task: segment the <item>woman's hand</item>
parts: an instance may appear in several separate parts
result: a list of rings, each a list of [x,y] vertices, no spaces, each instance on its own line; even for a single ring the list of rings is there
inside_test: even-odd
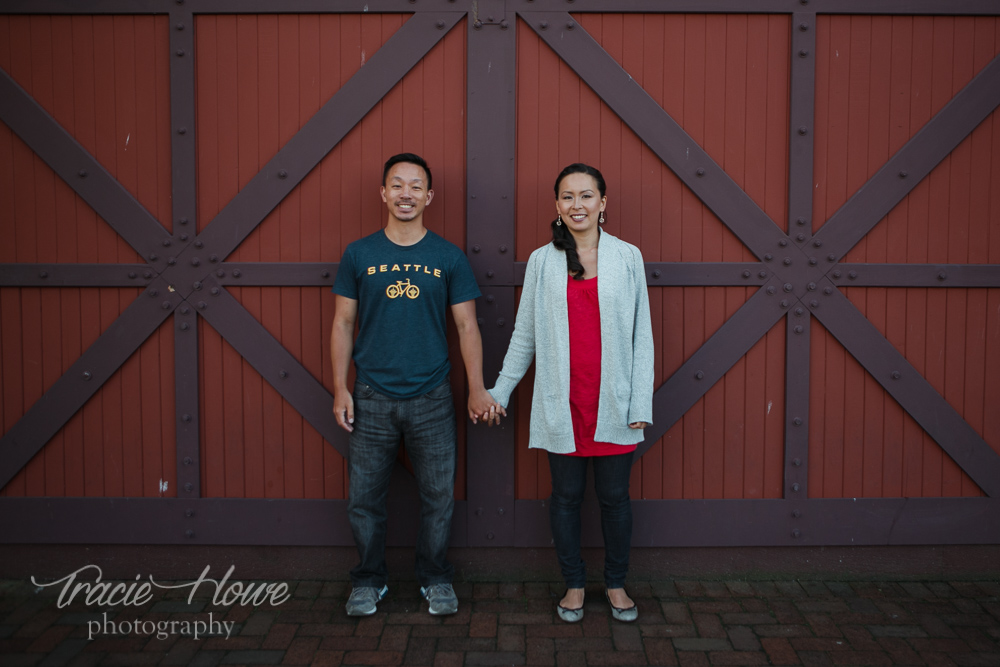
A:
[[[643,429],[647,427],[649,423],[640,421],[641,422],[634,422],[629,424],[629,428],[636,429]]]

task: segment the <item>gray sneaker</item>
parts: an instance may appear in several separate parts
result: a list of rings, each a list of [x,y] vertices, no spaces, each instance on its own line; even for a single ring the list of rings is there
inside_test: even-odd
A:
[[[452,585],[448,583],[434,584],[428,587],[421,587],[421,595],[430,602],[428,611],[432,615],[445,615],[456,614],[458,607],[458,600]]]
[[[388,591],[387,585],[383,585],[381,588],[369,587],[354,587],[345,606],[347,615],[352,616],[368,616],[376,613],[377,603],[385,597]]]

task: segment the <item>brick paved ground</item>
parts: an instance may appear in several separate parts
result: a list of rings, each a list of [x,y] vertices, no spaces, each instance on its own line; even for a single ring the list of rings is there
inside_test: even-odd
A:
[[[552,611],[563,587],[555,583],[468,583],[455,586],[462,603],[457,616],[430,618],[411,581],[395,582],[375,617],[352,619],[342,613],[348,585],[343,582],[294,581],[292,598],[278,607],[214,606],[209,598],[197,597],[189,608],[185,599],[190,589],[160,592],[143,607],[90,607],[77,603],[58,609],[56,586],[40,590],[23,581],[0,582],[0,665],[76,665],[432,665],[441,667],[467,665],[926,665],[1000,666],[1000,581],[921,581],[853,582],[809,580],[719,581],[679,580],[637,583],[629,590],[640,606],[640,620],[632,626],[613,622],[599,586],[589,586],[585,621],[574,626],[561,623]],[[88,622],[105,620],[112,621],[203,621],[209,617],[235,623],[230,637],[195,638],[174,633],[164,639],[136,633],[88,637]]]

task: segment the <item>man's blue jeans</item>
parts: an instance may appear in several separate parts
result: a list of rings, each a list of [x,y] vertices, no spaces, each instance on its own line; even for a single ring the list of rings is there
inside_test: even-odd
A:
[[[608,456],[581,457],[555,454],[548,452],[552,483],[552,494],[550,500],[550,517],[552,534],[558,560],[567,588],[584,588],[586,583],[586,568],[581,556],[581,505],[584,499],[588,463],[593,462],[596,493],[601,512],[601,522],[605,548],[604,576],[606,588],[623,588],[628,570],[632,529],[632,515],[629,488],[633,452]]]
[[[357,381],[354,392],[354,429],[350,437],[348,515],[361,562],[350,572],[355,587],[380,587],[388,582],[385,554],[387,514],[386,503],[390,479],[401,439],[412,464],[419,491],[421,508],[416,551],[416,577],[421,586],[453,582],[453,567],[446,558],[453,512],[457,449],[455,413],[450,385],[447,380],[421,397],[402,400],[388,397],[377,392],[369,385]]]

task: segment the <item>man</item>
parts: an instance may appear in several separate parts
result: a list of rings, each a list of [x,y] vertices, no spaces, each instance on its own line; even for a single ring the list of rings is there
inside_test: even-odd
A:
[[[481,294],[464,252],[423,226],[423,212],[433,199],[431,171],[418,155],[406,153],[391,157],[385,164],[381,194],[388,211],[386,228],[347,246],[332,290],[337,294],[331,344],[334,373],[334,411],[338,424],[350,433],[348,514],[361,561],[351,572],[353,589],[346,605],[347,615],[364,616],[375,613],[377,604],[388,592],[385,558],[386,502],[389,482],[401,437],[405,443],[419,488],[421,508],[416,551],[416,575],[432,615],[456,614],[458,602],[452,586],[453,568],[446,557],[453,511],[457,445],[455,415],[448,376],[450,368],[446,337],[446,312],[450,307],[457,329],[469,386],[468,413],[473,422],[487,418],[495,401],[485,390],[482,373],[482,345],[473,300]],[[357,377],[353,395],[346,385],[352,354]],[[360,326],[356,343],[353,338],[356,322]]]

